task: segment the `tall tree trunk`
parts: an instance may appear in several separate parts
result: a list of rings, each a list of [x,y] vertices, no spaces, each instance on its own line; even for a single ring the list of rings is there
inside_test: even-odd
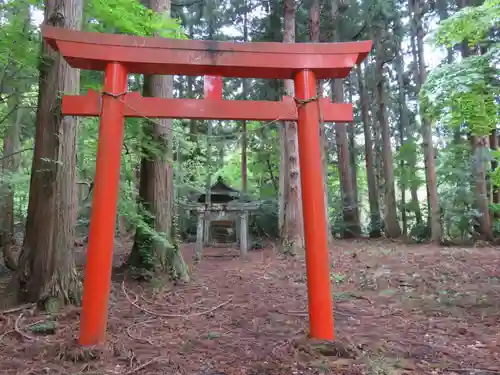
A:
[[[287,201],[288,197],[286,188],[288,179],[288,169],[286,143],[286,127],[284,123],[279,128],[280,154],[280,159],[278,193],[278,228],[281,242],[283,242]],[[281,30],[282,26],[281,21],[281,16],[279,13],[279,3],[276,1],[271,1],[269,16],[272,41],[282,41],[285,39],[281,35]],[[280,92],[281,82],[273,80],[268,90],[274,92],[275,96],[274,100],[280,100]],[[292,30],[296,30],[294,26]],[[283,250],[287,250],[284,247]]]
[[[376,68],[375,70],[376,61],[376,57],[369,57],[370,62],[365,62],[364,81],[366,85],[366,90],[368,100],[367,105],[371,114],[369,118],[372,131],[373,141],[373,154],[375,179],[377,186],[378,202],[384,202],[385,186],[383,167],[382,143],[381,128],[378,119],[379,108],[378,107],[376,83]],[[383,231],[385,227],[385,223],[383,219],[380,220],[380,230]],[[382,214],[382,206],[379,206]],[[371,64],[372,68],[368,69]],[[381,219],[383,216],[381,213]]]
[[[21,122],[23,110],[21,107],[20,94],[19,92],[10,97],[8,101],[8,110],[11,114],[9,117],[9,127],[4,136],[3,145],[3,159],[1,165],[2,174],[4,175],[16,173],[19,167],[19,161],[20,155],[15,153],[19,149],[20,141]],[[3,198],[0,207],[0,246],[2,249],[2,253],[5,266],[12,270],[17,269],[17,263],[13,254],[14,234],[14,200],[15,190],[13,185],[9,184],[2,193]]]
[[[426,117],[421,114],[423,145],[424,157],[427,185],[429,208],[429,212],[431,232],[431,241],[437,244],[440,244],[442,231],[440,218],[441,214],[438,197],[436,169],[435,162],[435,153],[432,138],[432,127],[430,122]],[[419,90],[425,81],[427,76],[424,53],[424,45],[423,41],[424,37],[423,20],[423,10],[424,2],[421,0],[410,0],[410,9],[413,9],[413,18],[417,42],[418,60],[417,62],[419,79],[417,81],[417,85]]]
[[[386,92],[384,72],[384,59],[386,58],[384,48],[382,41],[383,35],[383,28],[377,25],[374,33],[376,46],[375,82],[376,81],[375,97],[377,109],[377,118],[381,128],[382,144],[383,164],[385,185],[384,196],[385,230],[387,235],[392,238],[396,238],[401,235],[401,231],[397,215],[397,208],[395,192],[393,169],[393,161],[390,134],[386,105]]]
[[[494,151],[498,151],[499,147],[499,142],[498,138],[497,131],[495,128],[491,133],[489,137],[490,150]],[[500,203],[500,187],[497,185],[493,185],[492,188],[492,200],[491,198],[492,203],[496,204]],[[498,161],[493,158],[491,162],[491,170],[494,171],[498,166]]]
[[[357,152],[356,135],[357,128],[355,122],[349,126],[348,130],[350,157],[349,159],[350,163],[351,177],[352,181],[354,202],[356,202],[356,206],[358,207],[358,217],[360,221],[360,215],[359,210],[360,204],[358,192],[358,183],[357,179],[358,177],[357,164],[358,156]],[[349,103],[353,103],[354,90],[355,75],[352,73],[349,79],[348,94]]]
[[[489,147],[489,136],[479,135],[471,135],[471,143],[473,152],[474,160],[472,164],[473,174],[475,177],[475,204],[480,214],[478,221],[480,234],[487,240],[494,240],[491,217],[489,211],[487,173],[487,161],[485,156]],[[463,58],[469,57],[472,53],[468,41],[464,41],[461,45],[461,53]],[[472,1],[468,0],[458,0],[457,3],[459,9],[469,6],[474,5]]]
[[[343,238],[352,238],[360,236],[361,232],[358,203],[356,199],[355,188],[353,181],[354,172],[351,165],[351,153],[349,149],[349,141],[345,123],[335,123],[335,135],[338,153],[339,172],[341,191],[344,226],[343,227]],[[340,41],[340,30],[339,25],[342,14],[347,8],[344,0],[332,0],[331,5],[331,17],[334,27],[332,31],[334,43]],[[332,81],[332,87],[333,101],[339,103],[344,102],[344,84],[342,79],[337,79]],[[318,5],[318,31],[319,29],[319,3]],[[318,38],[314,42],[319,42],[319,31]]]
[[[361,118],[363,125],[365,145],[365,157],[367,177],[370,213],[370,229],[369,236],[372,238],[377,238],[381,237],[381,220],[379,203],[378,188],[376,178],[376,169],[374,159],[374,154],[369,115],[369,111],[368,94],[364,83],[364,79],[360,63],[356,65],[356,70],[358,81],[360,100],[360,106]]]
[[[348,238],[359,237],[361,230],[359,220],[359,211],[357,203],[355,199],[355,192],[353,184],[353,172],[351,168],[350,158],[349,141],[347,136],[346,123],[335,123],[335,131],[338,154],[340,176],[341,194],[343,206],[343,212],[344,226],[343,237]],[[343,84],[342,80],[334,80],[332,90],[335,102],[340,103],[344,101]]]
[[[415,215],[416,223],[420,225],[423,223],[423,217],[420,205],[418,194],[419,185],[415,183],[410,184],[411,200],[411,205],[414,211]],[[415,63],[415,72],[416,80],[419,81],[418,59],[418,55],[416,41],[416,31],[415,27],[412,22],[411,27],[411,32],[410,41],[413,60]],[[409,169],[413,172],[417,173],[417,156],[416,152],[412,152],[408,165]],[[411,124],[412,129],[415,128],[415,119]],[[410,133],[411,141],[414,142],[416,141]],[[428,187],[426,183],[427,196],[429,196],[428,191]]]
[[[242,132],[241,155],[241,164],[242,186],[242,190],[243,194],[246,198],[248,191],[247,161],[247,151],[248,147],[247,132],[247,121],[243,119],[242,124]],[[249,11],[248,7],[247,0],[244,0],[243,31],[243,41],[246,42],[248,41],[248,15]],[[248,83],[249,83],[247,79],[243,79],[242,86],[243,92],[243,96],[244,100],[248,100]]]
[[[476,180],[475,190],[476,192],[476,204],[481,216],[478,219],[480,232],[483,237],[488,240],[494,240],[490,215],[489,208],[487,176],[487,167],[486,169],[487,162],[485,155],[489,146],[489,136],[472,136],[474,155],[474,162],[472,163],[472,167],[475,172]]]
[[[45,302],[45,306],[52,309],[67,303],[80,302],[81,285],[75,269],[73,249],[76,214],[75,205],[77,201],[76,184],[76,137],[78,120],[74,117],[61,117],[60,94],[79,93],[79,70],[70,68],[60,55],[44,44],[41,52],[39,89],[34,154],[32,165],[26,234],[15,279],[20,300],[32,302]],[[57,27],[80,30],[83,8],[83,0],[45,0],[44,24]]]
[[[394,67],[396,71],[398,84],[399,103],[399,144],[400,148],[404,146],[405,142],[405,134],[409,129],[409,120],[407,103],[406,98],[406,88],[404,83],[403,64],[403,60],[401,54],[401,43],[398,43],[398,46],[394,62]],[[408,233],[406,201],[406,177],[405,160],[401,156],[400,167],[401,171],[400,176],[401,204],[401,216],[404,236],[407,236]],[[397,17],[395,30],[400,41],[404,36],[404,31],[399,18]]]
[[[328,154],[329,150],[325,124],[320,124],[320,137],[322,165],[322,169],[324,185],[325,216],[327,221],[327,229],[328,243],[332,243],[333,239],[328,209],[329,205],[328,193],[329,195],[328,170],[329,165],[328,160]],[[320,4],[319,0],[311,0],[309,11],[309,33],[310,41],[314,43],[320,43]],[[317,81],[318,93],[318,97],[323,97],[322,86],[322,81]]]
[[[283,189],[281,195],[284,202],[284,214],[281,232],[282,248],[284,252],[294,254],[304,247],[302,206],[301,198],[300,172],[298,154],[298,140],[297,125],[295,122],[285,121],[280,131],[281,143],[280,184],[280,189]],[[284,5],[284,28],[283,43],[295,43],[295,26],[296,8],[294,0],[285,0]],[[286,95],[294,96],[294,85],[292,80],[285,80],[285,87]]]
[[[128,262],[137,272],[137,276],[150,277],[151,273],[167,271],[173,279],[189,280],[188,270],[178,246],[177,239],[172,233],[173,191],[173,172],[171,163],[172,157],[172,119],[163,119],[156,121],[148,121],[145,125],[147,132],[162,151],[153,153],[144,146],[143,151],[145,156],[141,160],[139,203],[146,212],[142,217],[149,227],[155,231],[157,235],[152,235],[150,231],[141,226],[137,227],[132,250]],[[143,91],[144,97],[155,97],[172,98],[173,76],[154,76],[145,76]],[[169,14],[171,5],[170,0],[149,0],[149,6],[152,10],[161,14]]]

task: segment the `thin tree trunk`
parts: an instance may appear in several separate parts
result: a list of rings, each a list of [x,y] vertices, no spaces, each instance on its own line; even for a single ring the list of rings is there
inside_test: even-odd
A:
[[[79,70],[70,68],[60,55],[44,43],[41,53],[39,90],[35,142],[25,239],[19,260],[19,265],[15,280],[18,287],[18,295],[21,300],[31,302],[45,302],[45,308],[54,309],[65,303],[79,303],[81,286],[75,269],[73,249],[76,214],[75,205],[77,201],[76,180],[76,137],[78,120],[74,117],[61,117],[60,94],[79,93]],[[64,28],[80,30],[83,8],[83,0],[45,0],[44,24]]]
[[[441,215],[438,196],[434,146],[432,140],[432,129],[430,121],[426,117],[421,114],[422,130],[424,158],[429,206],[429,213],[431,233],[431,241],[437,244],[440,244],[442,231],[440,219]],[[419,77],[417,84],[419,90],[425,81],[427,76],[424,53],[424,45],[423,40],[425,36],[422,23],[423,15],[423,7],[424,3],[420,0],[410,0],[410,10],[413,2],[413,15],[417,44],[418,58],[417,62]]]
[[[472,139],[473,142],[474,158],[473,168],[475,172],[476,180],[475,190],[476,192],[476,204],[481,216],[478,218],[480,233],[487,240],[492,241],[494,238],[492,230],[491,217],[490,218],[487,184],[487,174],[486,169],[487,161],[485,155],[489,146],[489,138],[486,136],[473,136]]]
[[[247,151],[248,147],[247,134],[247,121],[243,119],[242,124],[241,164],[242,184],[242,192],[246,199],[248,192],[247,162]],[[244,9],[243,32],[243,41],[246,42],[248,41],[248,16],[249,10],[247,4],[247,0],[244,0]],[[243,96],[244,100],[247,100],[248,92],[248,80],[244,78],[242,84],[243,92]]]
[[[287,192],[285,188],[287,185],[288,173],[284,172],[288,170],[286,144],[286,129],[283,123],[279,128],[280,156],[279,174],[278,183],[278,228],[280,239],[283,242],[283,237],[285,221],[285,215],[287,200]],[[281,34],[282,24],[279,3],[276,1],[271,1],[269,8],[269,18],[272,41],[278,42],[284,40]],[[269,85],[269,91],[274,93],[273,100],[280,100],[281,92],[281,82],[277,80],[272,80]]]
[[[137,276],[150,277],[152,272],[167,271],[173,279],[189,280],[188,270],[178,246],[177,239],[172,230],[173,194],[172,145],[173,147],[172,119],[163,119],[156,121],[148,121],[147,130],[154,140],[163,151],[160,156],[156,152],[153,156],[147,148],[143,150],[145,155],[141,161],[139,201],[146,213],[143,218],[147,225],[157,233],[156,237],[141,226],[137,227],[132,250],[128,262],[138,272]],[[159,97],[168,98],[172,97],[173,76],[145,76],[143,94],[146,97]],[[161,14],[169,14],[171,5],[170,0],[149,0],[149,6],[152,10]]]
[[[480,214],[478,221],[480,234],[487,240],[494,240],[491,217],[489,212],[488,197],[487,170],[487,162],[485,156],[489,147],[489,136],[477,136],[471,135],[471,142],[474,162],[472,163],[473,173],[475,177],[475,204]],[[464,41],[461,45],[461,53],[463,58],[469,57],[472,53],[468,41]],[[469,0],[458,0],[457,3],[459,9],[473,5],[473,3]]]
[[[281,143],[280,189],[283,189],[281,194],[284,201],[284,214],[281,232],[282,250],[287,253],[295,253],[304,248],[302,206],[301,197],[300,174],[298,150],[298,141],[297,124],[294,122],[285,121],[280,131]],[[285,0],[284,5],[284,28],[283,43],[295,43],[295,28],[296,6],[294,0]],[[286,95],[294,96],[294,85],[292,80],[285,80],[285,89]]]
[[[338,154],[340,177],[341,192],[343,207],[344,228],[343,237],[348,238],[358,237],[361,231],[360,227],[358,206],[355,200],[355,192],[353,184],[353,173],[351,169],[349,143],[345,123],[335,123],[335,131]],[[344,101],[343,84],[342,80],[334,80],[332,89],[334,96],[334,101],[340,103]]]
[[[494,151],[498,151],[499,147],[499,143],[498,138],[497,131],[495,128],[491,133],[489,137],[490,150]],[[492,184],[492,203],[496,204],[500,204],[500,188],[498,185]],[[498,166],[498,162],[497,160],[493,158],[491,162],[491,171],[495,171]]]
[[[399,43],[394,62],[394,67],[396,71],[398,84],[399,103],[399,148],[403,147],[405,143],[405,134],[409,128],[409,123],[408,110],[406,98],[406,92],[403,73],[403,60],[401,54],[401,43]],[[401,204],[401,217],[403,228],[403,232],[404,236],[407,236],[408,232],[406,201],[406,177],[405,160],[401,156],[400,167],[401,171],[400,176]],[[397,18],[397,29],[399,40],[402,40],[404,34],[400,20]]]
[[[348,129],[350,157],[350,166],[353,191],[354,203],[355,201],[358,208],[358,215],[359,221],[361,220],[359,208],[360,204],[358,192],[358,184],[357,177],[358,179],[357,162],[358,158],[356,140],[356,129],[357,131],[356,123],[354,123],[349,125]],[[356,75],[352,74],[349,79],[349,86],[348,90],[349,98],[349,103],[353,103],[354,83]]]
[[[3,156],[12,155],[3,159],[1,167],[4,175],[16,173],[19,167],[19,163],[20,155],[14,153],[20,148],[20,140],[21,122],[23,110],[20,106],[20,96],[18,92],[8,99],[8,109],[11,114],[9,121],[10,125],[4,137],[3,146]],[[12,270],[17,270],[17,263],[13,253],[14,235],[14,200],[15,190],[13,185],[7,186],[3,194],[2,205],[0,205],[0,246],[2,249],[2,253],[5,266]]]
[[[377,80],[376,75],[376,68],[368,69],[368,62],[365,62],[366,66],[365,73],[365,80],[367,89],[368,105],[371,115],[370,119],[373,138],[373,148],[375,175],[375,180],[377,183],[378,202],[384,202],[385,184],[383,169],[383,165],[381,128],[378,119],[378,114],[379,110],[378,105],[376,84]],[[380,220],[380,230],[383,231],[385,227],[385,223],[383,219]],[[374,68],[377,61],[376,60],[373,56],[370,63]],[[381,218],[384,216],[385,208],[380,205]],[[368,72],[371,71],[371,76],[368,80]]]
[[[325,215],[327,222],[327,230],[328,242],[330,245],[333,241],[333,234],[331,228],[330,217],[328,208],[329,204],[328,193],[329,195],[329,171],[328,152],[329,154],[328,137],[326,131],[326,124],[320,124],[320,141],[321,147],[322,169],[324,185],[324,193]],[[310,41],[314,43],[320,43],[320,0],[312,0],[310,4],[309,15],[309,33]],[[318,97],[323,97],[322,86],[322,81],[317,81],[318,93]]]
[[[411,199],[411,205],[414,211],[415,215],[416,223],[420,225],[423,223],[423,217],[422,212],[420,207],[420,203],[418,195],[418,184],[413,183],[410,185]],[[417,46],[415,40],[415,28],[413,25],[410,39],[413,61],[418,65],[418,59]],[[410,156],[409,164],[408,168],[412,171],[416,173],[417,169],[417,156],[414,151]],[[415,72],[416,80],[419,81],[419,72],[418,67],[419,66],[415,65]],[[413,142],[415,141],[410,133],[411,141]],[[428,196],[428,188],[426,184],[426,190]],[[414,128],[414,122],[412,122],[412,128]]]
[[[384,170],[385,190],[384,189],[385,230],[387,235],[392,238],[396,238],[401,235],[401,231],[397,215],[397,207],[395,193],[393,170],[393,161],[389,125],[387,116],[386,101],[387,103],[385,81],[383,70],[384,58],[384,47],[381,41],[383,29],[379,26],[376,26],[375,36],[376,50],[376,60],[375,69],[376,85],[375,96],[377,108],[377,118],[380,125],[382,140],[383,168]]]
[[[376,238],[381,237],[381,220],[379,203],[378,188],[376,178],[376,171],[374,159],[374,154],[369,115],[369,111],[368,96],[364,82],[363,74],[360,64],[357,64],[356,70],[358,81],[360,100],[360,106],[361,118],[363,125],[365,145],[365,157],[367,177],[370,213],[370,229],[369,236],[372,238]]]
[[[338,153],[339,169],[344,226],[343,227],[343,238],[350,238],[359,237],[361,233],[361,229],[359,215],[359,209],[355,191],[355,185],[353,181],[354,172],[351,166],[351,152],[349,149],[349,141],[345,123],[335,123],[335,135]],[[334,28],[332,32],[334,42],[340,41],[340,28],[338,27],[343,11],[347,10],[343,1],[339,0],[333,0],[331,4],[331,17]],[[340,103],[344,102],[344,82],[340,79],[332,80],[332,92],[334,102]],[[318,32],[317,39],[311,41],[319,42],[319,1],[318,3]]]

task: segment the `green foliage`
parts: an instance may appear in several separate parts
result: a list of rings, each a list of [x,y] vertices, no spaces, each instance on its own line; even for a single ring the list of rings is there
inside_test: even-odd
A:
[[[452,64],[445,64],[431,72],[420,93],[421,102],[425,115],[434,121],[439,121],[455,128],[465,123],[469,128],[472,134],[480,136],[488,135],[497,125],[497,106],[494,99],[500,92],[498,81],[499,44],[494,44],[489,47],[488,53],[478,56],[468,57]],[[440,24],[434,35],[434,43],[448,47],[466,41],[474,48],[486,41],[491,29],[500,21],[500,0],[487,0],[484,4],[478,7],[468,7],[464,8],[451,17]]]
[[[425,185],[425,181],[422,169],[413,165],[419,156],[418,153],[418,144],[412,139],[405,142],[394,155],[394,168],[395,176],[404,181],[405,186],[409,188],[413,187],[418,189]],[[402,160],[404,163],[404,167],[402,170],[400,163]]]
[[[103,27],[111,28],[120,33],[131,34],[143,36],[157,35],[162,37],[169,38],[182,39],[186,38],[178,21],[171,18],[169,14],[159,14],[147,8],[137,0],[90,0],[86,2],[86,12],[90,18],[99,21],[99,23],[93,22],[89,23],[89,27],[97,31],[103,31]]]
[[[444,239],[455,240],[453,239],[468,240],[474,232],[474,227],[480,214],[474,207],[475,197],[473,186],[475,182],[475,177],[471,168],[471,151],[470,144],[453,144],[448,146],[447,149],[442,151],[438,160],[437,170],[438,182],[438,188],[442,213]]]
[[[443,45],[447,47],[451,47],[466,40],[471,47],[484,43],[492,28],[499,25],[500,19],[500,0],[486,0],[483,5],[475,7],[465,7],[447,19],[441,22],[438,29],[433,36],[434,43],[438,45]]]
[[[500,86],[498,80],[499,47],[498,43],[489,46],[489,51],[481,56],[471,56],[450,64],[445,64],[431,72],[420,93],[421,104],[425,115],[433,121],[438,121],[455,128],[459,127],[465,123],[473,135],[482,136],[489,135],[491,130],[495,128],[498,120],[498,109],[494,99],[500,92]],[[482,6],[464,8],[451,17],[440,24],[434,35],[434,43],[448,47],[467,40],[473,48],[485,42],[491,30],[500,21],[500,0],[487,0]]]
[[[496,126],[498,120],[497,115],[497,105],[494,98],[500,94],[500,87],[498,83],[498,72],[493,63],[497,58],[498,50],[493,50],[483,56],[472,56],[452,64],[445,64],[431,72],[420,93],[421,103],[424,114],[433,121],[438,121],[445,125],[457,128],[466,123],[472,134],[480,136],[489,135]]]

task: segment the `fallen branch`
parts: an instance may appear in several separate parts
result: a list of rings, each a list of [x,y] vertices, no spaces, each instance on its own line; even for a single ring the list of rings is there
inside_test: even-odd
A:
[[[21,313],[18,317],[15,322],[14,327],[15,332],[16,332],[24,338],[29,340],[36,341],[37,339],[25,333],[20,329],[19,324],[23,316],[23,313]]]
[[[498,370],[487,369],[481,368],[449,368],[451,369],[446,369],[446,371],[455,372],[465,372],[469,373],[476,372],[482,372],[490,374],[500,374],[500,371]]]
[[[161,357],[157,357],[159,358],[155,358],[125,373],[124,375],[130,375],[135,373],[139,371],[152,364],[157,362]]]
[[[0,315],[13,313],[16,312],[30,308],[32,308],[36,306],[35,302],[31,304],[27,304],[23,305],[13,308],[0,311]]]
[[[141,341],[148,343],[153,346],[155,346],[153,341],[150,339],[137,336],[134,336],[131,332],[131,330],[135,327],[139,325],[149,323],[147,322],[152,322],[156,320],[155,318],[145,321],[136,323],[130,326],[126,329],[126,332],[129,337],[134,340]]]
[[[124,281],[122,284],[122,289],[125,296],[129,302],[134,306],[140,310],[152,315],[160,317],[173,318],[186,318],[186,319],[203,315],[208,314],[228,304],[232,301],[232,298],[210,309],[201,312],[190,314],[167,314],[155,312],[145,308],[139,305],[134,301],[130,297],[126,289]]]
[[[0,335],[0,341],[7,335],[11,333],[17,332],[16,331],[15,329],[11,329],[7,331]],[[28,324],[26,327],[27,328],[31,327],[38,324],[45,322],[45,320],[39,320],[33,323]]]
[[[171,294],[180,292],[184,292],[192,290],[199,290],[201,286],[197,286],[189,285],[191,286],[186,286],[178,288],[173,288],[167,291],[162,293],[163,298],[164,297]],[[140,286],[141,292],[142,292],[140,297],[142,300],[151,305],[164,306],[164,305],[145,297],[142,293],[143,293],[144,293],[144,289]]]

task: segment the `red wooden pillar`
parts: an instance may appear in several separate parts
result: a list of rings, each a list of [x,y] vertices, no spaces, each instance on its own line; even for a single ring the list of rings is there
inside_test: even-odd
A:
[[[223,81],[221,76],[204,76],[204,99],[222,99]]]
[[[328,250],[327,229],[325,212],[324,189],[321,160],[321,148],[319,122],[319,105],[316,99],[298,106],[298,135],[299,157],[301,176],[302,197],[306,256],[306,264],[308,292],[310,336],[317,339],[334,340],[333,306],[331,289]],[[317,97],[316,78],[314,72],[305,70],[298,73],[295,77],[295,94],[298,101],[305,101]]]
[[[100,121],[99,134],[91,218],[90,225],[88,251],[85,271],[83,301],[80,328],[80,345],[93,345],[105,342],[112,266],[112,262],[120,172],[124,127],[124,104],[120,99],[120,95],[124,94],[127,89],[127,69],[119,63],[109,63],[105,69],[104,88]]]
[[[221,76],[214,76],[204,75],[204,98],[208,100],[222,100],[222,94],[223,82]],[[212,148],[211,139],[213,131],[213,125],[209,120],[207,123],[207,161],[208,165],[212,165]],[[205,212],[203,240],[204,244],[210,242],[210,228],[209,213]],[[207,206],[211,204],[211,180],[212,176],[210,171],[207,175],[206,184],[206,196],[205,203]]]

